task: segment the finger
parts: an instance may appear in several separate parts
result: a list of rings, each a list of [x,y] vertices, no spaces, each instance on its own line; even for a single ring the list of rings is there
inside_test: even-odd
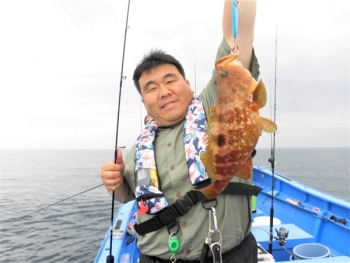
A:
[[[122,184],[123,182],[123,178],[121,177],[116,177],[118,178],[110,179],[109,179],[105,181],[105,185],[109,190],[114,191],[118,189]]]
[[[115,164],[114,162],[110,162],[105,164],[102,166],[101,175],[107,172],[123,172],[124,168],[124,166],[125,166],[123,161],[119,164]]]
[[[123,162],[122,152],[119,148],[117,151],[116,162],[114,163],[118,164],[122,164]]]
[[[103,165],[101,170],[102,172],[107,171],[116,171],[117,169],[116,165],[115,165],[114,161],[110,161],[112,162],[108,162]]]

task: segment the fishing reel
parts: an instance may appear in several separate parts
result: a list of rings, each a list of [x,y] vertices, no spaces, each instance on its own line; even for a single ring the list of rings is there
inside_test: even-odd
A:
[[[280,227],[279,230],[275,229],[276,233],[277,233],[277,237],[275,237],[277,240],[280,246],[282,246],[286,243],[286,239],[288,236],[289,231],[285,230],[287,229],[283,227]]]

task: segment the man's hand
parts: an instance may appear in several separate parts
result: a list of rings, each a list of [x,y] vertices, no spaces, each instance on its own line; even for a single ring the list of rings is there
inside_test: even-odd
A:
[[[256,14],[256,0],[239,0],[240,6],[240,10],[238,10],[238,32],[236,41],[239,48],[239,53],[238,57],[242,64],[245,69],[249,69],[250,67],[252,55],[254,35],[254,29]],[[232,0],[226,0],[224,5],[223,24],[223,34],[226,41],[231,48],[235,47],[235,43],[233,35],[232,18]]]
[[[120,187],[124,185],[124,181],[123,174],[125,167],[124,160],[123,162],[122,155],[122,151],[118,150],[117,158],[116,163],[112,162],[105,163],[102,167],[101,173],[100,175],[103,183],[110,192],[118,190]],[[124,187],[121,189],[125,189]]]

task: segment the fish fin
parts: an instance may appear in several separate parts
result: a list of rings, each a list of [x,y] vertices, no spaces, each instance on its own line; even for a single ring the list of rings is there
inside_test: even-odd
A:
[[[262,129],[263,130],[268,133],[271,133],[277,130],[277,125],[272,121],[266,118],[262,117],[260,117],[260,122]]]
[[[258,83],[254,78],[251,78],[251,82],[248,93],[249,96],[252,95],[257,86],[257,82]]]
[[[215,104],[213,107],[209,108],[209,112],[211,112],[207,115],[208,123],[207,121],[207,126],[206,130],[209,131],[213,126],[214,124],[215,126],[215,120],[216,120],[218,116],[217,117],[218,113],[217,115],[217,108]]]
[[[250,179],[251,177],[253,165],[252,161],[252,157],[250,155],[247,160],[241,168],[237,172],[235,175],[236,176],[243,179]]]
[[[217,112],[217,108],[215,104],[214,106],[213,106],[208,109],[209,113],[207,116],[207,117],[210,121],[211,118],[215,118],[217,113],[215,112]]]
[[[216,175],[214,164],[213,166],[213,162],[210,157],[211,155],[212,157],[211,151],[207,148],[205,152],[203,152],[200,156],[200,158],[208,174],[211,179],[215,179],[215,173]]]
[[[208,109],[208,110],[211,114],[216,112],[216,107],[217,109],[216,105],[213,106]]]
[[[258,107],[261,108],[265,106],[267,99],[267,95],[264,83],[263,84],[262,80],[259,80],[259,81],[253,93],[253,101],[257,103]]]

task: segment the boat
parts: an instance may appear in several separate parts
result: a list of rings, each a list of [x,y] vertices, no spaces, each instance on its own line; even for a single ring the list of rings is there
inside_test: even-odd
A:
[[[350,262],[350,202],[317,190],[264,167],[254,166],[253,171],[253,184],[262,188],[262,190],[255,199],[256,207],[252,213],[253,220],[252,227],[252,232],[258,242],[258,262],[287,262],[301,260],[307,260],[311,262]],[[129,232],[128,225],[133,220],[136,210],[136,201],[131,201],[126,204],[121,204],[116,214],[113,224],[112,254],[116,263],[139,262],[139,251],[137,247],[137,237]],[[110,253],[110,229],[108,229],[95,259],[95,263],[106,262],[106,258]],[[270,222],[271,209],[274,215]]]

